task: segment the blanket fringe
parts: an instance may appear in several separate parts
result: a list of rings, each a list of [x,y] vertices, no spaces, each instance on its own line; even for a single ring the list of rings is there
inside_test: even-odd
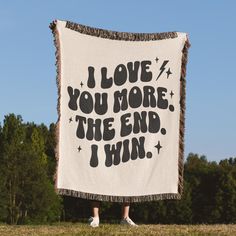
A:
[[[82,198],[84,199],[100,201],[115,202],[144,202],[161,200],[170,199],[181,199],[181,195],[177,193],[176,194],[172,193],[158,194],[149,195],[139,196],[116,196],[97,194],[87,193],[78,191],[65,189],[59,188],[57,191],[57,193],[61,195],[65,195],[69,196]]]
[[[115,40],[137,41],[141,41],[160,40],[174,38],[178,37],[178,36],[177,32],[173,32],[153,33],[138,33],[120,32],[95,28],[67,21],[66,24],[66,28],[85,34],[98,37],[110,39]]]
[[[67,189],[57,188],[58,172],[59,150],[59,132],[61,112],[60,110],[61,88],[61,54],[59,37],[59,33],[56,26],[56,20],[51,23],[49,27],[52,31],[54,38],[54,43],[56,50],[55,54],[56,56],[56,65],[57,71],[56,80],[58,92],[57,109],[58,115],[58,119],[56,123],[56,137],[57,143],[55,148],[56,168],[54,176],[54,188],[56,192],[60,195],[64,195],[82,198],[92,200],[104,201],[113,202],[141,202],[161,200],[170,199],[180,199],[183,192],[183,181],[184,159],[184,142],[185,120],[185,111],[186,107],[185,103],[186,93],[186,70],[188,50],[190,46],[189,40],[187,39],[183,48],[182,53],[182,59],[181,72],[180,83],[181,81],[180,90],[180,105],[181,113],[180,111],[179,140],[179,155],[178,166],[179,174],[178,189],[178,193],[168,193],[158,194],[139,196],[115,196],[96,194],[88,193],[72,190]],[[112,39],[117,40],[140,41],[159,40],[178,37],[178,34],[175,32],[157,33],[133,33],[119,32],[93,28],[79,24],[68,21],[66,23],[66,27],[70,29],[84,34],[91,35],[99,37]]]
[[[186,100],[186,68],[188,56],[188,50],[191,45],[187,36],[182,52],[182,63],[181,67],[180,88],[180,112],[179,131],[179,159],[178,163],[179,175],[178,192],[181,196],[183,192],[183,187],[184,183],[183,179],[184,169],[184,144],[185,124],[185,120]]]
[[[60,109],[61,91],[61,55],[60,46],[59,35],[58,31],[56,27],[56,20],[49,25],[49,27],[52,31],[54,38],[54,45],[56,49],[55,55],[56,57],[56,80],[58,97],[57,102],[57,108],[58,118],[56,124],[55,134],[56,138],[56,146],[54,151],[55,151],[56,164],[56,168],[55,172],[53,176],[54,184],[54,188],[57,193],[57,188],[58,172],[59,152],[59,133],[60,121],[61,113]]]

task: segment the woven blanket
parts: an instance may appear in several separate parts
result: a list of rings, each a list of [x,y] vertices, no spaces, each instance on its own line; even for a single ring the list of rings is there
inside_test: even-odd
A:
[[[58,118],[56,126],[56,135],[57,139],[56,154],[57,165],[54,177],[56,190],[58,194],[103,201],[122,202],[134,202],[151,201],[165,199],[180,199],[183,191],[184,132],[185,120],[185,78],[188,49],[190,45],[186,33],[177,32],[157,33],[131,33],[110,31],[86,26],[68,21],[55,20],[50,24],[56,49],[57,80],[58,94]]]

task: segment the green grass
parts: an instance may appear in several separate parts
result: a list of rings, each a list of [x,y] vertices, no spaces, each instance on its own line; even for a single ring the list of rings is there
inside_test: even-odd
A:
[[[136,235],[177,235],[231,235],[236,235],[236,225],[231,224],[229,225],[158,225],[139,225],[139,227],[134,227],[122,226],[118,224],[102,224],[102,222],[98,228],[90,228],[87,224],[83,223],[67,223],[63,223],[59,223],[50,225],[12,225],[0,224],[0,236],[12,236],[43,235]]]

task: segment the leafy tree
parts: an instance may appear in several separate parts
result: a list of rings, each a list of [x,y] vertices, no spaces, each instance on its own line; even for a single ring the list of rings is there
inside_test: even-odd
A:
[[[179,200],[167,200],[166,202],[165,200],[167,209],[166,210],[166,219],[164,223],[171,223],[175,222],[177,224],[187,224],[192,222],[192,212],[191,205],[192,207],[191,191],[190,184],[186,181],[184,181],[184,189],[182,198]]]
[[[225,223],[236,223],[236,175],[235,160],[231,159],[227,160],[224,160],[220,162],[219,166],[220,170],[219,187],[217,193],[218,204],[219,208],[220,218],[220,222]]]
[[[56,145],[56,125],[53,123],[51,123],[48,130],[47,131],[47,135],[43,136],[45,137],[45,152],[48,158],[48,176],[52,183],[54,183],[53,177],[54,177],[55,170],[56,166],[55,151],[54,152]]]
[[[6,209],[7,202],[7,198],[6,191],[4,191],[5,187],[6,177],[4,174],[4,169],[2,164],[0,164],[0,221],[4,221],[7,215],[7,207]],[[0,163],[3,163],[3,141],[2,128],[0,124],[0,126]]]
[[[45,144],[43,136],[39,129],[33,124],[24,125],[21,116],[15,116],[14,114],[10,114],[5,117],[1,135],[1,172],[4,177],[1,182],[1,191],[4,196],[2,201],[5,201],[5,208],[7,212],[5,215],[6,222],[10,224],[16,224],[28,222],[42,222],[58,220],[61,210],[60,198],[55,193],[53,186],[49,180],[47,174],[47,157],[45,153]]]

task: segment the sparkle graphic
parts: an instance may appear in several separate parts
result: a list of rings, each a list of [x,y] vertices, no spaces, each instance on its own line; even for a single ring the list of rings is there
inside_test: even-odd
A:
[[[157,145],[154,146],[157,148],[158,153],[159,155],[160,150],[162,147],[160,144],[160,142],[159,140]]]
[[[171,76],[172,72],[170,71],[170,67],[166,73],[167,73],[167,77],[168,79],[170,74]]]
[[[79,146],[78,149],[79,152],[83,149]]]
[[[84,84],[83,85],[82,80],[80,84],[81,86],[81,88]]]

